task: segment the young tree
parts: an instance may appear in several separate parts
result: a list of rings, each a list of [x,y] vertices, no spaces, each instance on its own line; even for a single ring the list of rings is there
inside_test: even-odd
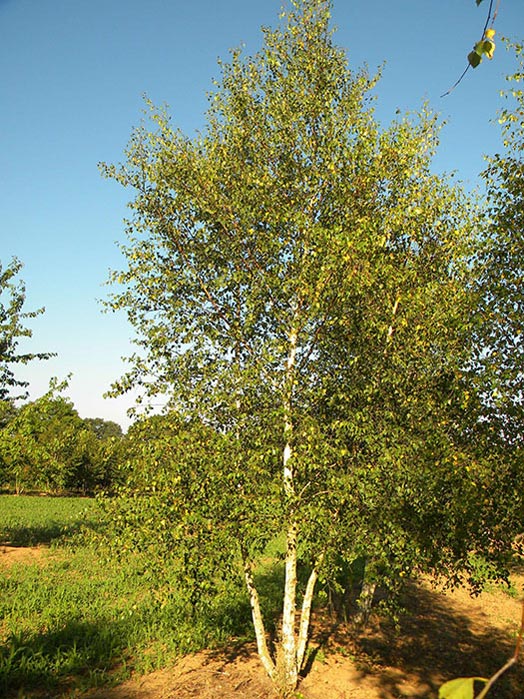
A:
[[[382,131],[374,118],[370,93],[376,82],[366,71],[350,71],[344,52],[334,45],[329,25],[330,1],[296,0],[276,30],[264,29],[264,47],[252,58],[234,50],[211,97],[206,130],[192,139],[173,129],[165,112],[150,106],[154,129],[143,126],[133,133],[124,166],[103,166],[104,173],[136,191],[124,254],[128,267],[111,278],[123,288],[112,295],[110,307],[124,310],[140,335],[129,373],[115,384],[115,393],[140,385],[148,396],[167,395],[180,423],[192,429],[170,431],[171,439],[143,446],[143,458],[160,468],[159,447],[172,455],[160,485],[170,493],[169,504],[158,513],[158,522],[174,531],[171,541],[199,542],[191,548],[211,577],[218,561],[229,567],[238,555],[248,594],[261,662],[283,696],[294,691],[304,663],[313,595],[320,574],[329,578],[339,557],[367,556],[377,574],[386,571],[398,579],[419,567],[456,575],[468,567],[468,552],[503,550],[506,540],[482,512],[481,502],[495,478],[481,451],[482,440],[472,440],[479,403],[466,367],[471,355],[471,316],[477,300],[471,281],[471,259],[476,245],[475,206],[443,178],[429,172],[439,132],[434,116],[425,109],[415,118],[402,117]],[[280,533],[285,540],[282,609],[275,654],[271,653],[261,608],[255,566],[266,545]],[[298,565],[307,574],[304,586],[299,582]]]
[[[25,301],[25,287],[23,282],[16,283],[15,279],[22,266],[18,259],[14,259],[4,270],[0,262],[0,400],[5,400],[11,397],[11,391],[16,388],[27,388],[27,382],[17,379],[12,368],[14,364],[26,364],[35,359],[47,359],[55,355],[51,353],[20,353],[18,349],[20,338],[32,336],[32,331],[23,326],[23,321],[37,316],[44,312],[44,308],[29,312],[24,312],[23,308]],[[25,393],[20,397],[27,397]]]

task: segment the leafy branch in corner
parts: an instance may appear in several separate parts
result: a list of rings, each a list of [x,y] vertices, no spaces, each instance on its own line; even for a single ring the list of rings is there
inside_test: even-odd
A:
[[[473,50],[467,55],[468,64],[458,79],[450,89],[441,96],[443,97],[449,95],[461,82],[470,68],[476,68],[481,63],[484,56],[491,60],[493,58],[495,47],[494,37],[496,33],[493,26],[497,16],[501,0],[497,0],[495,11],[493,13],[493,8],[494,0],[490,0],[488,12],[481,39],[475,43]],[[476,0],[477,7],[484,0]]]

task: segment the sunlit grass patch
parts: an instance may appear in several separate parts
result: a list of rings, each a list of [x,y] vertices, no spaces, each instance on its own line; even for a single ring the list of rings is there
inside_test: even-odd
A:
[[[100,520],[101,514],[95,500],[91,498],[67,497],[53,497],[0,495],[0,544],[15,546],[35,546],[41,544],[48,544],[62,536],[71,534],[86,526],[95,526]]]

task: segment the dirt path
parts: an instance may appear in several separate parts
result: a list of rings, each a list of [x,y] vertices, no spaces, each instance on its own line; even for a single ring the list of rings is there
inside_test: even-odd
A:
[[[18,562],[31,563],[39,561],[44,554],[48,552],[48,547],[19,547],[4,545],[0,545],[0,556],[1,566],[8,567]]]

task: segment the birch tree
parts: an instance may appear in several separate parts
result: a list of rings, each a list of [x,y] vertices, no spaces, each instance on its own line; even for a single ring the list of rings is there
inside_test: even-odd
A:
[[[304,665],[315,586],[333,573],[336,557],[366,555],[398,577],[418,568],[436,568],[454,575],[467,567],[467,551],[482,549],[492,531],[477,507],[493,473],[473,450],[462,419],[475,412],[467,366],[470,356],[471,310],[477,300],[469,279],[476,242],[475,206],[445,178],[430,173],[439,130],[435,116],[425,108],[413,116],[400,116],[382,129],[374,116],[372,91],[378,81],[365,70],[350,70],[345,52],[335,45],[329,22],[330,1],[296,0],[275,29],[263,28],[264,47],[252,57],[234,49],[211,95],[205,130],[190,138],[174,127],[166,111],[148,104],[150,120],[134,131],[122,166],[103,165],[103,172],[135,192],[123,252],[128,266],[112,275],[115,288],[108,306],[125,312],[139,335],[128,373],[114,384],[115,394],[139,386],[147,397],[163,396],[181,424],[191,427],[156,443],[152,452],[145,439],[141,449],[169,496],[156,525],[172,532],[170,542],[191,541],[189,556],[209,552],[208,576],[212,577],[216,562],[240,567],[249,597],[260,660],[282,696],[293,693]],[[284,539],[282,607],[274,647],[269,641],[257,581],[257,562],[269,541]]]

